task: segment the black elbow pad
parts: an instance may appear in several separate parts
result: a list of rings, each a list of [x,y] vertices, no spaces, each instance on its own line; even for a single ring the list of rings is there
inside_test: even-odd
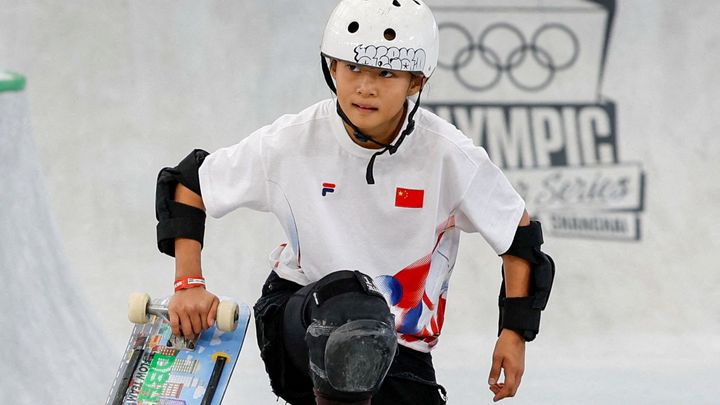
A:
[[[553,259],[540,249],[543,242],[541,223],[532,220],[529,226],[519,227],[511,246],[503,255],[512,255],[526,260],[530,263],[531,273],[530,293],[529,297],[513,298],[507,298],[505,290],[504,271],[502,271],[503,279],[500,290],[499,301],[499,325],[498,336],[503,329],[514,330],[522,335],[526,341],[532,341],[539,332],[540,318],[541,311],[546,307],[554,280],[555,266]]]
[[[159,172],[157,180],[156,197],[157,240],[158,248],[161,252],[174,257],[174,246],[176,238],[186,238],[196,240],[203,246],[206,214],[203,210],[174,201],[175,192],[178,184],[182,184],[186,187],[201,196],[198,171],[208,153],[204,150],[196,149],[185,158],[174,168],[164,168]]]

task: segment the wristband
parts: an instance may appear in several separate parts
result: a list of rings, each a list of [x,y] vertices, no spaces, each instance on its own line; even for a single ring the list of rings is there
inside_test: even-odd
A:
[[[204,287],[206,284],[204,278],[200,277],[185,277],[176,280],[174,286],[176,292],[181,290],[193,288],[198,287]]]

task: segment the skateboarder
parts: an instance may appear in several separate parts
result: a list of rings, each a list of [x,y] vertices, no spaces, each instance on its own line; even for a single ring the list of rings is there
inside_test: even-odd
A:
[[[296,115],[287,115],[256,131],[237,144],[210,154],[196,149],[176,167],[163,169],[159,174],[157,198],[158,240],[160,251],[176,257],[176,293],[169,306],[174,333],[193,336],[213,323],[218,299],[205,289],[200,260],[206,212],[218,218],[241,206],[273,213],[279,220],[289,241],[271,252],[270,273],[255,308],[258,343],[274,393],[292,404],[444,404],[446,390],[437,383],[430,353],[441,333],[449,280],[455,261],[461,231],[479,232],[503,260],[503,282],[501,286],[499,332],[488,383],[496,401],[516,394],[524,369],[525,342],[535,338],[552,283],[555,264],[540,249],[543,240],[539,223],[529,220],[524,202],[484,151],[453,126],[420,106],[422,92],[436,67],[439,53],[438,29],[430,9],[420,0],[342,0],[330,17],[321,43],[321,59],[326,81],[337,97],[314,104]]]

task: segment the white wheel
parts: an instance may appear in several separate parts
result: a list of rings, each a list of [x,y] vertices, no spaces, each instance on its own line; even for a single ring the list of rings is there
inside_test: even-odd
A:
[[[147,309],[150,302],[150,296],[146,293],[139,293],[137,292],[130,295],[128,302],[128,318],[132,323],[139,324],[143,324],[148,322]]]
[[[217,328],[222,331],[229,332],[234,331],[237,327],[239,312],[239,308],[237,303],[233,301],[221,301],[218,306],[216,318]]]

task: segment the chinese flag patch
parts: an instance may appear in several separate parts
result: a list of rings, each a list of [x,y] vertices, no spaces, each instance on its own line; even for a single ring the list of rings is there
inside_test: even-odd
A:
[[[405,208],[423,208],[424,190],[419,190],[402,188],[398,187],[396,189],[395,206]]]

